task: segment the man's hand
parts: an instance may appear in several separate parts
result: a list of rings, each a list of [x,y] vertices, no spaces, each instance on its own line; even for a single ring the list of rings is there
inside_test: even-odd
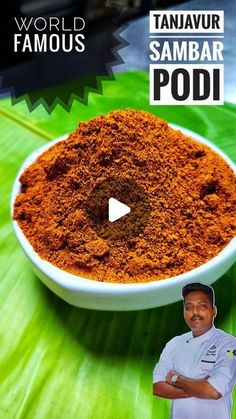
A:
[[[157,396],[166,398],[170,399],[174,399],[185,398],[191,397],[192,396],[185,391],[179,388],[175,387],[171,381],[172,376],[178,373],[174,370],[170,370],[167,375],[166,377],[166,381],[160,382],[158,382],[153,385],[153,394]]]
[[[182,375],[180,374],[175,370],[171,370],[167,373],[166,378],[166,382],[170,384],[170,385],[174,385],[174,386],[178,387],[178,386],[174,384],[171,380],[174,375],[180,375],[178,376]],[[210,376],[209,375],[205,377],[204,376],[203,380],[207,380]],[[185,376],[184,378],[186,378]]]
[[[171,380],[174,375],[179,374],[178,372],[174,370],[171,370],[167,373],[166,378],[166,382],[171,385],[173,385],[172,381]]]
[[[210,377],[208,376],[202,379],[192,379],[179,374],[176,370],[170,370],[166,376],[166,382],[176,388],[183,390],[187,393],[192,397],[202,398],[207,399],[212,399],[216,400],[222,397],[222,395],[206,380]],[[171,382],[171,378],[176,374],[180,375],[177,380],[174,384]]]

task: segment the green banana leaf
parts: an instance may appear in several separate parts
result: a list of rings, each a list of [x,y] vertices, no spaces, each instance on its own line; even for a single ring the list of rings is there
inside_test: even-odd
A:
[[[75,101],[69,114],[58,105],[50,116],[41,105],[30,114],[24,101],[12,107],[9,99],[0,100],[1,187],[0,228],[1,233],[0,264],[1,268],[0,287],[0,419],[152,419],[169,419],[170,401],[152,396],[152,370],[166,342],[174,336],[186,332],[187,328],[183,320],[181,302],[160,308],[136,312],[100,312],[81,309],[68,305],[47,289],[33,273],[12,231],[9,208],[10,195],[13,181],[24,159],[34,150],[46,142],[74,130],[79,122],[115,109],[128,107],[147,110],[169,121],[196,131],[216,144],[236,161],[236,106],[229,104],[222,106],[148,106],[148,73],[132,71],[116,75],[116,81],[103,83],[104,95],[90,94],[88,107]],[[232,334],[236,335],[236,273],[234,266],[214,284],[217,299],[218,311],[216,326]],[[236,418],[236,400],[233,409],[233,418]]]

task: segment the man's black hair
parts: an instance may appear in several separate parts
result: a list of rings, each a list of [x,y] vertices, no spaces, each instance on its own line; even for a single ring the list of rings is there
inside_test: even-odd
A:
[[[212,287],[208,285],[205,285],[201,283],[192,283],[185,285],[182,289],[182,296],[185,302],[186,295],[187,296],[190,292],[199,291],[200,291],[206,294],[208,298],[212,305],[213,307],[215,304],[215,293]]]

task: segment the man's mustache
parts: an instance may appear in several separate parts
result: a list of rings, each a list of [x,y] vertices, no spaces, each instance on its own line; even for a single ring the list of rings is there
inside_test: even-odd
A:
[[[193,320],[203,320],[203,317],[199,316],[194,316],[190,319]]]

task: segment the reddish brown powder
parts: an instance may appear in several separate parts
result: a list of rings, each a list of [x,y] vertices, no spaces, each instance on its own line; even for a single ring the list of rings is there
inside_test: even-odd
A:
[[[69,136],[67,140],[53,146],[21,175],[22,190],[15,202],[14,217],[30,242],[39,255],[62,269],[96,280],[127,283],[149,281],[171,277],[193,269],[217,255],[233,237],[235,233],[235,213],[236,207],[235,176],[224,160],[207,147],[170,128],[166,122],[146,112],[130,110],[112,112],[106,116],[102,116],[80,124],[77,130]],[[101,239],[91,227],[85,209],[87,200],[96,185],[112,176],[116,177],[123,176],[136,182],[147,194],[151,208],[149,221],[144,231],[139,236],[123,240],[112,241]]]

